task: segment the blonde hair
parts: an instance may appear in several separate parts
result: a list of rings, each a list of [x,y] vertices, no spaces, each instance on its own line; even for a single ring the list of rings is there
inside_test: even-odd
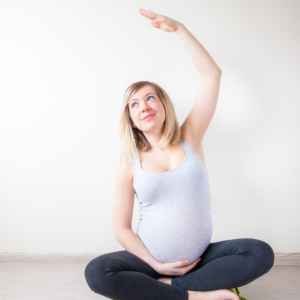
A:
[[[146,151],[151,148],[148,141],[141,130],[132,126],[128,102],[130,101],[132,96],[141,88],[147,85],[151,85],[165,109],[165,120],[163,126],[163,134],[158,144],[160,148],[164,148],[169,143],[172,145],[179,143],[181,136],[181,129],[175,113],[173,104],[170,98],[163,88],[161,88],[157,83],[146,81],[139,81],[132,84],[126,89],[122,106],[119,126],[119,130],[121,142],[119,156],[120,163],[124,160],[131,160],[134,158],[139,160],[139,150]]]

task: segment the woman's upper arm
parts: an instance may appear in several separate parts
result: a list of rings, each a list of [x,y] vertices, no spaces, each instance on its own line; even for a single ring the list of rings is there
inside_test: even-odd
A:
[[[113,209],[113,219],[114,235],[116,236],[120,230],[125,229],[123,228],[128,228],[132,229],[132,218],[133,214],[134,202],[135,191],[133,187],[132,172],[131,173],[132,167],[132,163],[127,161],[123,161],[125,162],[120,163],[117,171],[116,182],[116,186],[114,202]]]
[[[181,127],[182,133],[184,135],[192,135],[198,148],[202,142],[205,133],[212,119],[216,109],[219,93],[220,87],[221,75],[216,76],[208,77],[203,78],[199,87],[193,107],[191,111],[184,122]]]

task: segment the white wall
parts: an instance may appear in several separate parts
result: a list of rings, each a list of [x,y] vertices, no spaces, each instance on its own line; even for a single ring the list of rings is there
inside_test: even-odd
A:
[[[299,105],[300,1],[220,1],[179,0],[173,1],[9,1],[0,2],[0,202],[0,252],[46,252],[105,253],[124,249],[113,238],[112,212],[118,157],[119,138],[118,125],[121,105],[125,89],[132,83],[141,80],[154,81],[163,87],[172,98],[181,125],[191,109],[201,80],[186,49],[176,34],[164,32],[151,26],[149,21],[138,13],[139,6],[178,20],[184,24],[209,52],[223,72],[218,107],[204,139],[204,154],[210,177],[212,199],[213,241],[245,237],[261,239],[269,243],[275,252],[300,252],[299,225],[299,184],[300,174]],[[139,211],[138,203],[135,199],[133,230],[137,226]]]

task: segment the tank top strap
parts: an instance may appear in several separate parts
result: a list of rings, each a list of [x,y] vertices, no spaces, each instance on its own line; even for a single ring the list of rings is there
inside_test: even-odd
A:
[[[207,169],[206,164],[205,166],[202,160],[199,156],[194,150],[191,145],[182,139],[183,143],[182,144],[185,148],[189,156],[194,160],[201,161],[201,163],[204,167],[207,172]]]
[[[192,153],[191,152],[191,148],[192,149],[188,143],[182,139],[181,140],[180,142],[183,147],[188,154]]]
[[[138,169],[142,168],[141,167],[140,162],[139,158],[140,159],[139,151],[137,151],[137,153],[138,159],[134,157],[133,158],[134,166],[135,170]]]

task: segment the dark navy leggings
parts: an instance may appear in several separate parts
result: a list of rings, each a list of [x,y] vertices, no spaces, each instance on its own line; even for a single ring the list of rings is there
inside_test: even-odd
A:
[[[209,291],[221,289],[228,289],[246,285],[268,272],[272,267],[274,263],[274,253],[270,245],[263,241],[250,238],[241,238],[210,243],[201,257],[201,259],[192,270],[182,276],[169,276],[158,273],[149,265],[141,259],[133,254],[125,250],[118,251],[101,255],[90,261],[85,270],[85,278],[91,290],[110,299],[119,300],[155,300],[159,299],[168,300],[188,300],[188,290],[197,291]],[[170,285],[156,280],[163,277],[172,278],[172,284]]]

